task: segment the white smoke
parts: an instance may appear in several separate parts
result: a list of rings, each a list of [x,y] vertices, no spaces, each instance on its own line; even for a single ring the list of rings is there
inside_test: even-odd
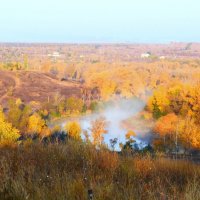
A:
[[[123,121],[132,118],[132,127],[134,127],[130,130],[136,132],[136,137],[134,138],[141,148],[142,147],[146,146],[150,141],[152,137],[151,130],[145,123],[145,120],[139,119],[139,123],[138,124],[138,119],[134,122],[134,117],[138,115],[141,111],[143,111],[146,104],[145,102],[140,99],[134,98],[132,99],[120,99],[112,101],[112,103],[104,107],[100,112],[91,114],[77,118],[64,119],[58,122],[56,122],[56,124],[60,124],[63,128],[68,121],[77,121],[80,123],[82,130],[87,130],[89,135],[91,135],[90,129],[91,127],[91,122],[101,117],[105,117],[105,118],[108,122],[108,124],[107,129],[108,133],[104,135],[104,142],[109,145],[109,140],[111,139],[118,138],[118,143],[116,146],[116,150],[119,150],[119,143],[125,143],[125,136],[128,131],[131,131],[123,127]],[[84,136],[82,136],[83,138],[84,140]]]
[[[125,137],[126,133],[130,130],[128,130],[122,127],[122,122],[127,119],[135,116],[143,110],[145,106],[145,102],[135,98],[133,99],[120,99],[113,101],[112,105],[105,106],[105,108],[99,113],[92,114],[88,116],[80,117],[79,121],[83,130],[87,130],[89,134],[91,134],[89,130],[91,126],[91,121],[93,121],[101,116],[105,117],[105,118],[108,122],[108,124],[107,129],[108,133],[104,135],[104,142],[109,145],[109,140],[114,138],[118,138],[118,143],[116,146],[118,151],[119,149],[119,143],[125,143]],[[131,131],[137,132],[136,133],[136,137],[134,138],[139,145],[140,143],[140,146],[144,146],[148,144],[150,137],[150,133],[149,135],[150,130],[146,128],[145,127],[145,123],[141,123],[144,127],[140,127],[138,131],[136,127],[136,129]],[[143,130],[145,131],[140,131]]]

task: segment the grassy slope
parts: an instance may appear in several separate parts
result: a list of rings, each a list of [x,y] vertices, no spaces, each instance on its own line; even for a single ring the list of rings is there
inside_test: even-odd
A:
[[[13,71],[15,72],[10,71],[0,70],[0,103],[5,103],[10,98],[20,98],[25,102],[27,103],[31,101],[36,101],[43,102],[48,100],[48,96],[50,100],[51,99],[54,98],[55,94],[58,93],[66,97],[73,96],[75,96],[80,97],[81,93],[80,88],[81,85],[77,83],[73,83],[68,81],[64,82],[62,82],[58,80],[54,77],[50,76],[50,74],[40,73],[42,72],[24,71]]]

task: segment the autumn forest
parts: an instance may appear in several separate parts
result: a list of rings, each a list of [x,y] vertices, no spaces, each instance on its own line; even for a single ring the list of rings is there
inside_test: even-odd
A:
[[[171,199],[196,200],[200,199],[200,131],[200,45],[196,43],[172,43],[163,45],[89,44],[11,44],[1,43],[0,48],[0,190],[0,199],[100,199],[128,199],[150,199]]]

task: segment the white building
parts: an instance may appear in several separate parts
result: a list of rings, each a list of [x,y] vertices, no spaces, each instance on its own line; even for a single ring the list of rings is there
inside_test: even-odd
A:
[[[141,53],[141,58],[148,58],[152,55],[149,53],[143,53],[142,55]]]

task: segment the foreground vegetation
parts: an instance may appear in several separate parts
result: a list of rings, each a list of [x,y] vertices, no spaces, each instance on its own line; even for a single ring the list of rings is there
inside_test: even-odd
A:
[[[88,189],[93,190],[94,199],[128,199],[146,199],[144,200],[161,199],[194,200],[200,199],[200,170],[199,166],[185,161],[174,161],[154,156],[137,154],[131,155],[126,151],[120,154],[110,151],[104,147],[97,150],[92,144],[80,142],[69,139],[66,143],[57,145],[53,144],[48,145],[34,144],[9,148],[4,147],[0,149],[0,199],[36,199],[50,200],[61,199],[88,199]]]

